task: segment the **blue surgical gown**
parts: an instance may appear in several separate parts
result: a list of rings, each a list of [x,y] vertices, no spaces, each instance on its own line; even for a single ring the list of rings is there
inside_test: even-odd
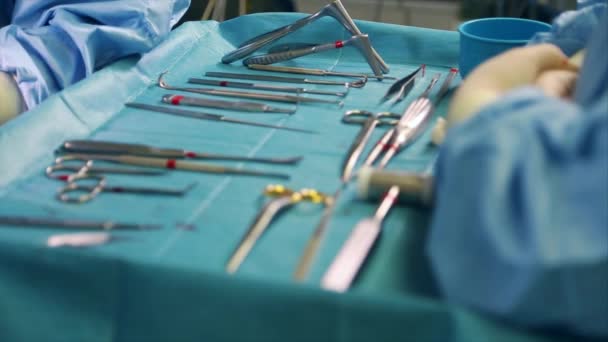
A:
[[[27,107],[31,108],[52,94],[76,82],[95,71],[122,57],[145,52],[157,45],[169,32],[171,28],[185,12],[189,5],[190,0],[160,0],[156,1],[136,0],[9,0],[0,2],[0,70],[14,75]]]
[[[608,23],[606,7],[604,3],[566,14],[556,20],[553,35],[542,37],[537,41],[551,41],[566,50],[587,47],[587,53],[572,102],[546,96],[533,86],[516,89],[497,101],[483,108],[477,115],[450,131],[441,149],[436,168],[436,207],[426,248],[442,293],[451,301],[524,326],[540,328],[560,327],[574,333],[589,336],[608,337],[608,57]],[[568,25],[570,29],[564,29],[559,25]]]

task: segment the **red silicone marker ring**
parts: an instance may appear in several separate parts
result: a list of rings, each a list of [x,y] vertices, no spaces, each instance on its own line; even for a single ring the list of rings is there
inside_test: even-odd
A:
[[[176,160],[172,159],[170,159],[166,161],[166,168],[171,169],[175,169],[176,167]]]
[[[181,101],[181,100],[185,97],[181,95],[177,95],[172,97],[171,98],[171,103],[174,105],[179,105]]]

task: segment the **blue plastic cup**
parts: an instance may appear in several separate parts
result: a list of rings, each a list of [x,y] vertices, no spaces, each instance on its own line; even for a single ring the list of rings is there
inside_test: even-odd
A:
[[[460,73],[463,78],[477,66],[486,60],[507,50],[516,47],[525,45],[537,32],[548,32],[551,28],[549,24],[537,21],[525,19],[497,17],[498,18],[487,18],[468,21],[461,24],[458,29],[460,36],[460,44],[459,67]]]

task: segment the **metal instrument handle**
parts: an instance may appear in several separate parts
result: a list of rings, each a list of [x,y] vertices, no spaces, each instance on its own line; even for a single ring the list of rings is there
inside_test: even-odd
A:
[[[250,39],[245,42],[235,50],[223,56],[221,61],[225,64],[229,64],[235,61],[243,58],[247,56],[268,44],[314,21],[324,14],[321,9],[319,12],[298,20],[291,24],[281,27],[269,32],[259,35]]]
[[[312,54],[335,49],[338,48],[336,43],[327,43],[310,47],[268,54],[250,57],[244,60],[243,63],[245,65],[254,64],[258,64],[263,65],[272,64],[297,58]]]
[[[62,147],[66,152],[87,153],[98,153],[121,154],[157,155],[160,156],[179,156],[183,155],[183,150],[176,149],[158,148],[140,144],[122,143],[103,141],[81,140],[71,140],[63,143]]]
[[[88,202],[95,198],[99,193],[103,191],[106,184],[105,177],[98,175],[94,175],[83,173],[69,176],[67,185],[58,190],[57,197],[60,201],[68,203],[75,203],[79,204]],[[98,181],[94,186],[85,186],[78,184],[78,182],[86,179],[94,179]],[[79,193],[84,193],[80,195],[74,195]]]

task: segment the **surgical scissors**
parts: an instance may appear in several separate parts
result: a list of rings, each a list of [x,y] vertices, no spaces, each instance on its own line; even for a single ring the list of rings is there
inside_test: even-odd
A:
[[[228,64],[245,57],[265,46],[321,18],[325,16],[329,16],[335,19],[353,35],[361,35],[362,33],[339,0],[336,0],[323,7],[317,12],[306,17],[298,20],[293,23],[276,29],[257,36],[244,42],[240,47],[222,57],[222,63]],[[389,67],[373,47],[371,47],[373,58],[373,62],[376,63],[383,73],[389,73]],[[372,70],[377,70],[373,66]]]
[[[149,194],[171,196],[182,196],[196,185],[193,183],[184,188],[178,189],[173,189],[153,187],[109,186],[106,183],[106,178],[98,171],[103,169],[107,173],[136,174],[143,175],[154,175],[159,173],[157,172],[148,170],[124,168],[94,168],[92,159],[76,157],[72,158],[68,157],[60,157],[55,160],[53,165],[47,167],[45,172],[48,177],[66,182],[65,186],[60,188],[56,196],[60,201],[70,203],[85,203],[90,201],[96,197],[101,192],[128,193]],[[75,161],[81,163],[80,165],[67,165],[66,163]],[[68,170],[76,170],[74,173],[68,174],[63,173]]]
[[[408,106],[395,127],[385,133],[377,143],[369,154],[364,163],[365,166],[371,166],[375,162],[382,152],[386,150],[384,155],[378,166],[381,169],[385,167],[396,154],[400,150],[407,145],[412,142],[422,133],[429,121],[434,107],[429,97],[430,92],[439,79],[440,74],[436,74],[431,81],[423,93]]]
[[[343,162],[341,179],[343,183],[347,183],[351,178],[353,171],[360,156],[372,133],[376,126],[387,125],[396,125],[401,117],[400,115],[394,113],[388,112],[373,113],[373,112],[362,110],[350,110],[345,113],[342,119],[343,123],[363,125],[351,145]]]

